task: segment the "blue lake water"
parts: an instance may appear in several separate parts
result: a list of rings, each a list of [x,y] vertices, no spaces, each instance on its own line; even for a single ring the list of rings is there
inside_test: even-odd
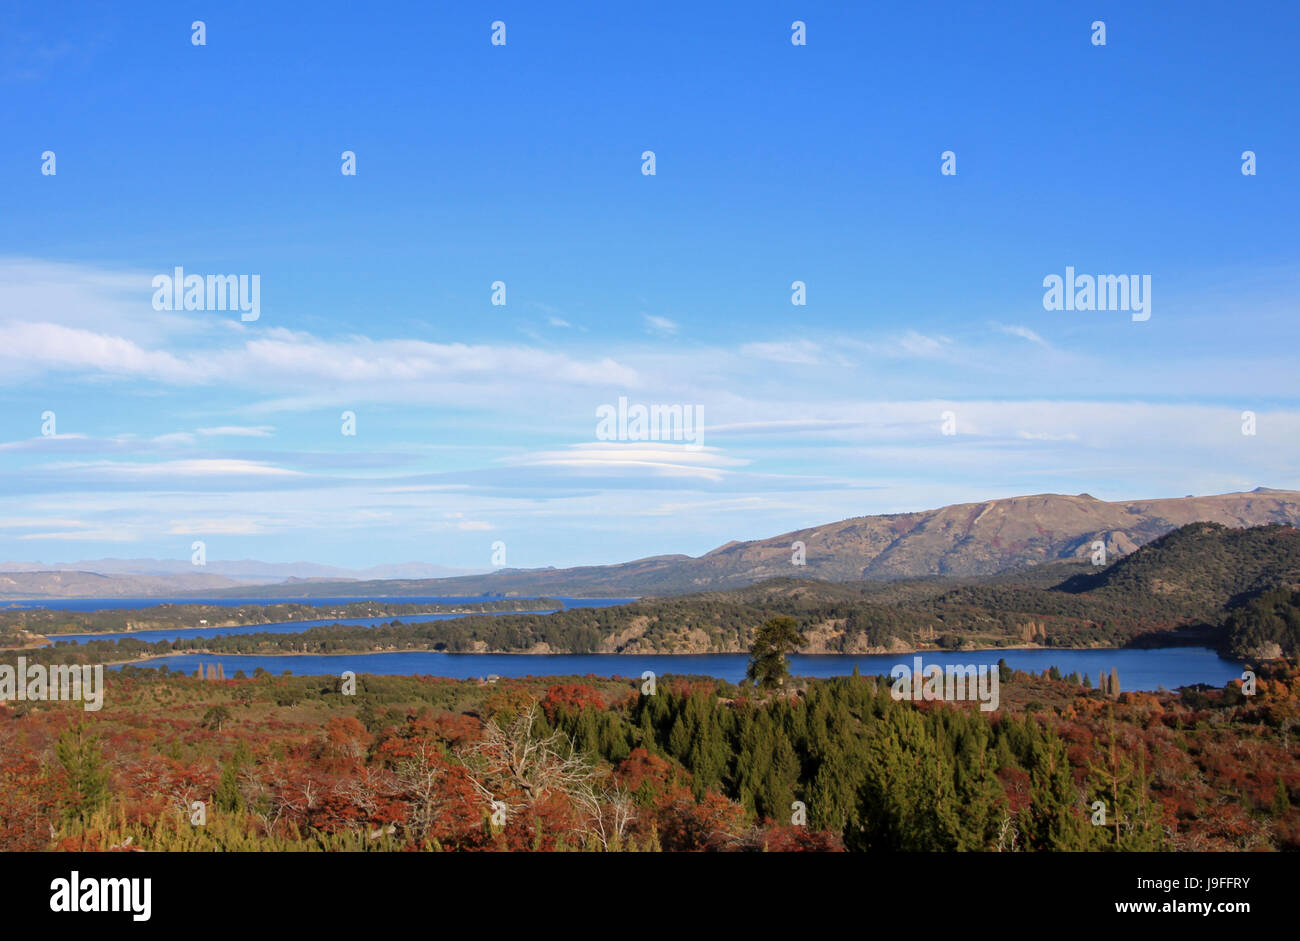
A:
[[[397,604],[460,604],[510,600],[531,600],[525,596],[482,595],[478,596],[352,596],[308,597],[265,597],[251,595],[234,598],[187,597],[170,597],[90,599],[85,598],[20,600],[0,602],[0,608],[36,608],[80,612],[107,610],[146,608],[167,604],[199,604],[229,607],[294,603],[320,605],[367,602]],[[579,599],[551,594],[552,599],[563,601],[568,606],[603,607],[629,603],[637,598],[615,598]]]
[[[457,654],[422,651],[374,654],[280,656],[180,654],[147,662],[192,673],[201,665],[221,663],[227,677],[242,669],[247,674],[260,667],[278,675],[286,670],[298,675],[337,675],[344,671],[390,675],[430,675],[454,678],[472,678],[495,674],[506,677],[576,675],[639,677],[644,672],[707,675],[735,683],[744,677],[748,656],[740,654],[654,655],[581,655]],[[1087,673],[1096,685],[1098,673],[1117,668],[1124,690],[1152,690],[1201,683],[1219,686],[1240,675],[1244,666],[1207,648],[1178,647],[1146,650],[995,650],[979,652],[934,652],[923,655],[924,664],[992,664],[1004,657],[1012,668],[1039,673],[1054,665],[1063,673]],[[253,596],[234,598],[63,599],[10,602],[14,606],[76,611],[151,607],[162,604],[202,603],[231,607],[299,601],[320,605],[356,602],[458,604],[500,600],[499,596],[269,598]],[[393,622],[418,623],[466,616],[450,613],[306,620],[272,624],[95,634],[54,635],[55,641],[131,638],[149,642],[255,633],[297,633],[314,626],[335,624],[374,626]],[[795,655],[791,660],[795,675],[826,677],[851,674],[855,666],[866,675],[885,675],[898,663],[912,665],[912,654],[880,655]],[[608,607],[637,600],[630,598],[586,599],[555,596],[569,607]]]
[[[743,654],[657,655],[603,655],[453,654],[422,651],[342,655],[252,656],[195,654],[175,655],[146,662],[148,667],[166,666],[192,674],[201,665],[221,664],[227,678],[240,669],[249,675],[259,667],[277,675],[287,671],[297,675],[340,675],[343,671],[389,675],[426,675],[464,679],[496,674],[503,677],[578,675],[638,677],[647,669],[659,676],[670,674],[706,675],[736,683],[743,678],[749,657]],[[1151,691],[1200,683],[1221,686],[1242,673],[1243,663],[1222,658],[1213,649],[1183,647],[1148,650],[997,650],[973,652],[938,652],[922,654],[923,664],[995,664],[1002,657],[1012,668],[1039,673],[1055,665],[1063,674],[1088,672],[1095,687],[1098,673],[1116,668],[1123,689]],[[863,675],[887,675],[897,663],[913,667],[913,654],[893,655],[794,655],[790,667],[795,675],[821,678],[851,674],[856,665]]]

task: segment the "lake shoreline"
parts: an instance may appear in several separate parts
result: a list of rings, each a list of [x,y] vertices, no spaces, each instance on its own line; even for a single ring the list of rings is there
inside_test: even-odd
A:
[[[344,616],[332,621],[329,617],[303,619],[303,621],[236,621],[230,620],[219,623],[182,627],[150,625],[122,630],[79,630],[34,635],[52,642],[61,638],[72,637],[96,638],[102,636],[117,637],[134,634],[160,631],[179,632],[221,630],[225,629],[290,625],[318,621],[340,624],[346,621],[394,618],[436,617],[450,619],[483,615],[518,615],[555,613],[566,608],[528,609],[497,611],[472,611],[460,610]]]
[[[337,677],[345,673],[377,677],[418,676],[462,680],[495,676],[505,679],[588,676],[629,678],[644,674],[710,677],[730,683],[743,683],[750,657],[744,652],[692,654],[587,654],[453,653],[445,651],[407,650],[360,653],[213,654],[204,652],[166,653],[122,661],[110,667],[115,670],[173,671],[177,677],[192,676],[222,664],[225,678],[266,676]],[[1226,658],[1213,648],[1051,648],[1022,646],[981,651],[922,651],[875,654],[795,654],[790,657],[790,673],[799,678],[820,679],[855,675],[888,676],[898,667],[914,668],[913,656],[934,667],[991,668],[1002,659],[1008,668],[1031,676],[1044,674],[1054,666],[1062,677],[1077,676],[1081,682],[1118,672],[1125,691],[1156,691],[1203,685],[1219,688],[1240,677],[1247,666],[1243,661]]]
[[[200,656],[242,658],[260,658],[347,657],[410,654],[431,654],[455,657],[490,656],[534,657],[618,657],[622,658],[714,656],[749,656],[749,650],[719,650],[680,652],[652,652],[597,651],[593,652],[495,650],[454,651],[425,648],[406,648],[398,650],[362,650],[319,652],[278,652],[234,653],[202,649],[178,651],[129,660],[113,661],[104,665],[127,665],[180,656]],[[1110,646],[1082,647],[1051,647],[1027,645],[949,650],[930,648],[868,652],[794,652],[795,657],[902,657],[940,653],[944,654],[981,653],[1000,651],[1024,651],[1076,653],[1115,651],[1147,651],[1187,648],[1187,644],[1172,644],[1162,647],[1147,646],[1139,647]],[[1207,645],[1204,649],[1213,649],[1218,650]]]

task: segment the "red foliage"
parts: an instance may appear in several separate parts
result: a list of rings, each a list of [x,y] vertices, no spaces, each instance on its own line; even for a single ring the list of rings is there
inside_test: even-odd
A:
[[[843,852],[844,848],[839,834],[826,831],[813,830],[800,826],[782,826],[768,831],[765,838],[765,848],[772,852]]]
[[[542,706],[549,722],[554,722],[557,712],[560,708],[576,711],[589,705],[602,710],[605,705],[603,698],[597,690],[585,684],[559,684],[549,687],[542,701]]]

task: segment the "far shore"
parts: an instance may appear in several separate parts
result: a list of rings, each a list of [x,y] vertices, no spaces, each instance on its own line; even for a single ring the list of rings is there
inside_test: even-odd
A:
[[[748,656],[749,650],[720,650],[681,652],[624,652],[620,651],[577,653],[550,651],[491,650],[475,651],[452,651],[421,648],[409,648],[398,650],[385,650],[329,652],[277,652],[242,654],[201,650],[179,651],[133,659],[107,662],[106,666],[135,665],[172,657],[193,656],[239,659],[266,658],[288,659],[306,657],[345,657],[421,653],[440,654],[450,656],[508,656],[531,657],[556,656],[614,656],[630,658],[700,656]],[[910,649],[903,651],[856,652],[852,653],[826,652],[796,652],[794,656],[870,657],[889,656],[903,657],[939,653],[963,653],[984,654],[1002,651],[1102,652],[1107,651],[1170,649],[1190,646],[1185,644],[1176,644],[1163,647],[1127,647],[1105,646],[1073,647],[1048,647],[1037,645],[1021,645],[944,650],[937,648]]]
[[[180,632],[249,627],[292,625],[313,621],[327,622],[334,624],[346,621],[380,618],[411,618],[443,615],[461,617],[480,615],[494,615],[543,614],[554,613],[565,609],[559,608],[528,609],[497,611],[454,610],[372,615],[346,616],[333,620],[329,617],[307,618],[300,620],[254,621],[232,621],[184,627],[151,626],[122,630],[82,630],[32,635],[49,643],[69,637],[89,637],[126,635],[157,631]]]

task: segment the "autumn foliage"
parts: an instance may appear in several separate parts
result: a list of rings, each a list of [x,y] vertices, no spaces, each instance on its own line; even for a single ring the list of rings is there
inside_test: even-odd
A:
[[[751,698],[719,681],[665,678],[654,697],[625,680],[507,680],[491,685],[424,678],[362,677],[357,696],[342,696],[330,680],[272,675],[215,682],[136,668],[112,675],[103,712],[83,713],[72,704],[0,704],[0,848],[8,850],[288,850],[600,851],[1085,850],[1240,850],[1300,848],[1300,765],[1293,737],[1300,729],[1300,672],[1280,660],[1258,671],[1256,686],[1106,696],[1065,680],[1018,674],[1004,685],[1003,709],[993,714],[937,703],[897,703],[870,677],[803,682],[783,696]],[[1092,818],[1096,800],[1108,806],[1104,826]]]

